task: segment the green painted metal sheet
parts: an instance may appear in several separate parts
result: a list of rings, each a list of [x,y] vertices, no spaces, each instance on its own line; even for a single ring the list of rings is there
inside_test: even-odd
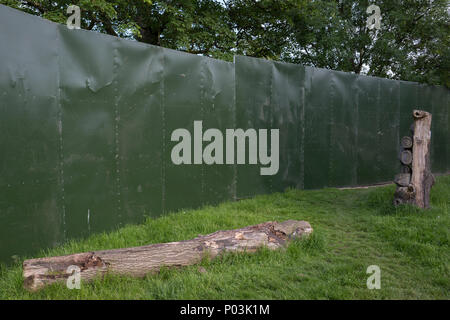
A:
[[[62,242],[61,213],[59,177],[59,165],[58,104],[57,67],[57,32],[54,24],[46,22],[41,19],[30,19],[29,15],[1,6],[0,11],[0,156],[0,261],[8,261],[12,255],[30,252]]]
[[[201,103],[202,117],[204,132],[209,129],[217,129],[224,133],[230,128],[235,128],[235,99],[234,64],[207,58],[202,58],[202,68],[203,73],[202,80],[202,99]],[[224,164],[209,164],[201,166],[202,174],[202,204],[214,204],[236,198],[236,165],[232,164],[226,164],[224,160]],[[207,141],[202,144],[204,148],[211,142]]]
[[[271,129],[272,123],[271,93],[273,64],[269,61],[241,56],[235,57],[235,64],[240,67],[235,68],[236,94],[236,117],[235,128],[239,128],[245,131],[255,129]],[[260,176],[260,166],[249,164],[249,139],[246,139],[246,164],[237,165],[237,198],[244,198],[259,194],[271,192],[272,176]],[[237,150],[235,147],[235,159]]]
[[[118,221],[140,222],[143,216],[158,216],[162,211],[163,178],[161,169],[163,162],[163,138],[161,134],[164,128],[163,117],[163,91],[164,53],[161,48],[147,46],[141,43],[120,40],[115,42],[114,57],[114,76],[113,89],[115,90],[114,101],[111,105],[111,111],[114,116],[114,146],[114,167],[116,171],[113,190],[116,194],[114,202],[118,215]]]
[[[330,157],[330,145],[332,116],[330,112],[331,92],[331,74],[326,70],[306,67],[305,80],[304,140],[304,188],[311,189],[325,187],[330,185],[329,173]]]
[[[450,107],[448,104],[448,94],[447,89],[440,87],[424,86],[427,92],[426,99],[421,105],[427,104],[428,109],[432,112],[432,151],[431,155],[432,167],[435,172],[443,172],[450,171],[450,140],[449,142],[450,134],[449,122]],[[445,100],[447,95],[447,101]]]
[[[392,156],[397,154],[399,142],[401,137],[399,135],[400,111],[399,98],[400,90],[398,81],[384,79],[380,81],[379,106],[379,123],[377,135],[378,139],[377,146],[377,151],[378,155],[377,160],[377,165],[379,169],[379,181],[391,181],[393,176],[399,173],[400,165],[398,159]],[[410,116],[410,122],[412,122],[412,117]]]
[[[58,26],[58,53],[57,60],[59,72],[59,129],[60,177],[61,181],[63,232],[69,238],[85,236],[91,231],[109,230],[118,222],[119,210],[116,194],[118,173],[115,158],[116,151],[115,88],[115,68],[114,63],[115,41],[110,41],[110,37],[97,33],[91,34],[83,30],[73,32],[63,26]]]
[[[271,112],[271,129],[279,129],[279,169],[277,174],[271,177],[271,191],[279,191],[288,188],[303,188],[304,180],[304,160],[303,156],[304,142],[304,92],[305,70],[304,66],[284,63],[274,62],[272,67]]]
[[[202,204],[204,197],[202,192],[203,188],[202,166],[197,164],[183,165],[174,165],[171,160],[171,151],[176,142],[170,142],[171,132],[179,128],[187,129],[191,135],[191,147],[194,143],[194,121],[201,120],[203,115],[202,102],[202,85],[204,73],[202,66],[203,58],[195,55],[188,55],[167,49],[164,53],[164,96],[163,100],[164,124],[163,133],[164,144],[163,183],[164,187],[163,198],[164,211],[171,211],[186,208],[196,207]],[[194,156],[191,150],[192,163]]]
[[[374,181],[378,181],[381,174],[381,170],[379,166],[379,142],[380,114],[379,101],[380,79],[360,76],[358,78],[358,127],[357,150],[358,157],[357,166],[357,183],[360,185],[370,184]]]
[[[331,91],[330,110],[331,126],[330,131],[330,157],[329,172],[330,186],[351,186],[357,184],[357,166],[354,165],[357,163],[357,139],[358,129],[357,125],[358,121],[357,88],[357,75],[340,72],[330,72]]]

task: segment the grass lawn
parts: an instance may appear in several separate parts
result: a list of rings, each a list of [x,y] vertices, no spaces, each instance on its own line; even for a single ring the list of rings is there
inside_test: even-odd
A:
[[[233,229],[272,220],[283,221],[289,219],[308,220],[314,229],[313,235],[307,239],[292,242],[286,250],[270,251],[264,248],[255,254],[226,254],[215,260],[200,263],[206,271],[201,272],[198,265],[176,270],[163,270],[158,274],[139,279],[109,275],[103,281],[97,280],[88,284],[83,282],[80,290],[69,290],[62,284],[56,284],[32,294],[22,288],[23,281],[21,263],[0,270],[0,299],[450,299],[450,288],[449,265],[450,257],[449,242],[450,220],[450,176],[443,176],[438,178],[431,195],[432,209],[421,211],[410,206],[403,206],[396,209],[391,206],[395,185],[365,189],[340,190],[328,189],[310,191],[294,190],[268,195],[258,196],[252,199],[170,214],[156,219],[149,219],[140,225],[130,225],[113,232],[95,235],[83,240],[69,242],[63,246],[44,252],[38,256],[60,255],[94,250],[118,248],[189,239],[221,229]],[[366,270],[369,265],[378,265],[381,269],[381,290],[369,290],[366,286],[367,277]]]

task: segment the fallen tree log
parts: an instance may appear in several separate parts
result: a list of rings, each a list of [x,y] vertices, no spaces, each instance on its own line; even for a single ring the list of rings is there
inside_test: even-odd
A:
[[[24,288],[34,291],[54,282],[66,281],[72,274],[73,266],[79,267],[81,280],[88,281],[98,276],[102,276],[108,272],[116,274],[138,277],[142,277],[150,273],[158,272],[161,267],[177,267],[190,265],[198,263],[205,257],[213,258],[223,252],[228,251],[243,252],[241,251],[253,252],[260,248],[265,246],[270,249],[284,247],[289,240],[310,234],[313,230],[310,224],[305,221],[288,220],[283,222],[269,222],[234,230],[218,231],[209,235],[201,236],[191,240],[149,245],[138,247],[80,253],[63,256],[24,260],[23,265]]]

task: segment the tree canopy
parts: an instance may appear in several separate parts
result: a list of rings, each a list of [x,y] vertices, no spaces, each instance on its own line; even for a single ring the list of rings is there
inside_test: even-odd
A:
[[[81,28],[156,45],[231,61],[234,54],[240,54],[374,76],[450,86],[449,6],[447,0],[363,0],[359,1],[339,0],[145,0],[0,0],[0,3],[60,23],[65,23],[69,15],[65,12],[69,5],[78,5],[81,9]],[[365,10],[371,4],[377,4],[381,10],[381,29],[367,29],[366,22],[368,15]]]

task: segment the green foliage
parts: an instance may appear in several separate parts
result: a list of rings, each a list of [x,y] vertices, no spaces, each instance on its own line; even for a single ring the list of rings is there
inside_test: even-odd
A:
[[[426,0],[406,1],[379,0],[375,2],[367,1],[308,1],[305,7],[294,14],[291,25],[293,38],[291,42],[293,44],[285,54],[284,59],[299,63],[338,70],[404,80],[448,85],[449,57],[449,17],[447,11],[448,2],[444,0],[430,1]],[[369,30],[366,26],[366,9],[373,2],[381,8],[381,30]]]
[[[286,250],[272,251],[265,248],[253,254],[245,253],[227,253],[213,260],[203,259],[200,264],[201,272],[198,265],[177,269],[164,269],[161,273],[141,279],[111,275],[88,284],[83,282],[80,290],[69,290],[62,284],[55,284],[35,293],[29,293],[23,289],[21,258],[12,266],[0,268],[0,299],[447,299],[450,288],[450,231],[450,176],[439,177],[431,193],[431,210],[420,210],[409,206],[391,207],[395,186],[350,190],[329,189],[309,191],[292,190],[242,201],[169,214],[157,219],[149,219],[140,225],[129,225],[110,233],[97,234],[82,240],[73,240],[60,247],[43,252],[37,256],[54,256],[95,250],[119,248],[155,243],[185,240],[220,230],[237,228],[268,221],[294,219],[309,221],[314,229],[312,236],[292,242]],[[366,286],[367,275],[366,270],[369,265],[379,265],[381,270],[381,290],[368,290]]]
[[[450,65],[448,0],[392,0],[362,1],[322,0],[318,1],[302,0],[134,0],[36,0],[32,1],[18,0],[0,0],[0,3],[60,23],[65,23],[67,7],[72,4],[79,5],[82,11],[82,28],[107,33],[111,35],[132,39],[156,45],[231,61],[234,54],[240,54],[307,65],[376,76],[450,86],[449,73]],[[368,30],[366,26],[367,14],[366,9],[373,2],[381,8],[381,30]]]

